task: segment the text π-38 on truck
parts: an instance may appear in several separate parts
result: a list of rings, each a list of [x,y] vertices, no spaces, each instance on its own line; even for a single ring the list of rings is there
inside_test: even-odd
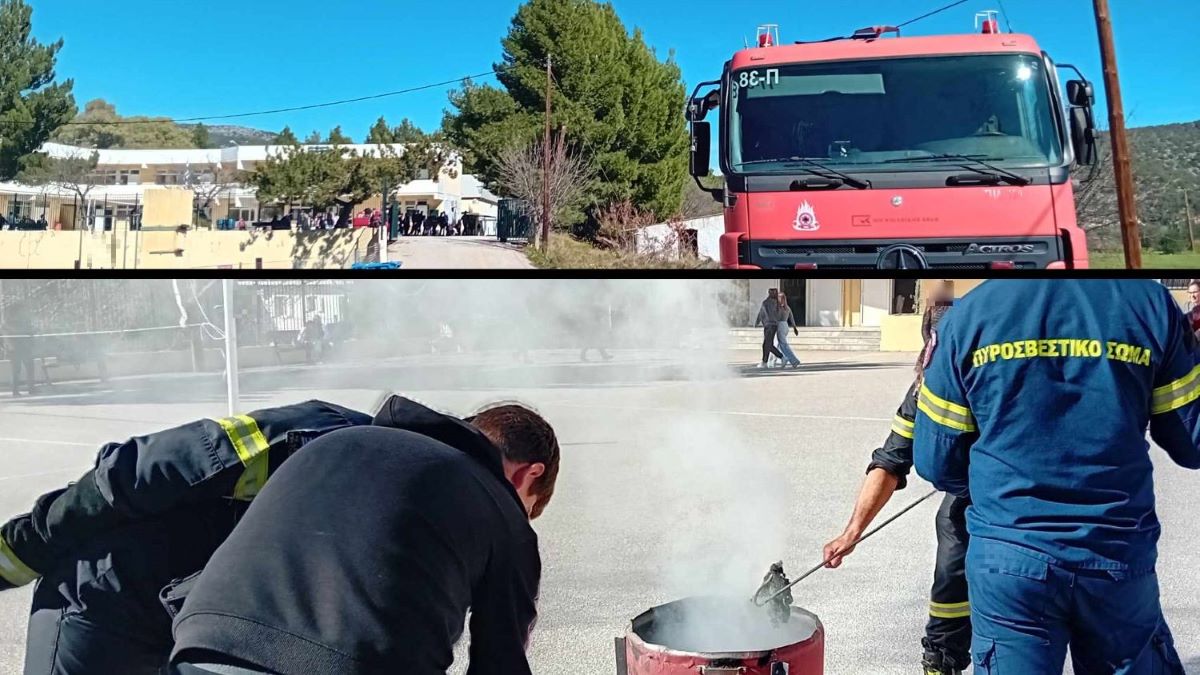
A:
[[[714,120],[719,130],[718,160],[726,187],[707,190],[724,204],[725,231],[720,240],[721,267],[748,269],[940,269],[955,270],[1087,268],[1086,238],[1076,219],[1072,170],[1095,162],[1094,88],[1074,66],[1055,64],[1031,36],[1001,32],[995,13],[985,13],[975,33],[901,38],[897,27],[881,26],[859,30],[852,36],[809,43],[780,44],[777,26],[760,26],[757,45],[734,53],[720,80],[698,84],[686,110],[691,129],[691,173],[697,180],[710,175]],[[1058,73],[1065,69],[1078,77],[1063,84]]]

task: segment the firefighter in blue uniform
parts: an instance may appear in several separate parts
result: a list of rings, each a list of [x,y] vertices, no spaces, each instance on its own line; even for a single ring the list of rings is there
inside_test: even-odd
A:
[[[1155,566],[1160,525],[1155,512],[1152,465],[1145,429],[1177,465],[1200,469],[1200,350],[1180,308],[1164,287],[1150,280],[990,280],[966,296],[943,321],[918,399],[914,444],[915,470],[941,490],[972,498],[967,517],[970,540],[967,563],[976,673],[1061,673],[1069,646],[1077,675],[1184,673],[1160,605]]]
[[[332,404],[312,401],[216,420],[204,420],[101,447],[94,467],[73,484],[40,497],[30,513],[16,517],[0,527],[0,591],[36,582],[27,641],[25,675],[155,675],[165,670],[173,644],[171,634],[172,612],[177,610],[190,583],[227,536],[270,475],[292,454],[312,439],[341,428],[370,424],[371,416]]]

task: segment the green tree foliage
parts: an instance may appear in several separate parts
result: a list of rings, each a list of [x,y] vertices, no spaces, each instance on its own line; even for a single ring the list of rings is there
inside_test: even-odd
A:
[[[0,0],[0,180],[10,179],[18,172],[22,158],[35,151],[58,129],[75,115],[76,109],[72,92],[73,80],[54,84],[56,57],[63,44],[62,40],[44,46],[31,37],[32,8],[20,0]]]
[[[314,130],[304,139],[304,144],[309,145],[318,145],[322,143],[322,137],[319,131]]]
[[[245,181],[256,189],[261,203],[274,202],[309,205],[318,208],[339,207],[341,221],[347,221],[355,205],[380,192],[382,186],[402,184],[414,180],[424,169],[435,175],[446,164],[447,153],[439,146],[427,140],[409,147],[401,154],[386,148],[379,152],[363,153],[344,147],[320,150],[308,150],[299,145],[294,145],[260,163],[245,176]]]
[[[293,131],[291,130],[289,126],[285,126],[283,130],[275,137],[273,144],[278,145],[297,145],[299,142]]]
[[[438,134],[428,135],[407,118],[402,119],[401,123],[393,128],[389,126],[386,119],[381,116],[374,124],[369,131],[366,142],[374,144],[409,143],[419,143],[431,139],[437,140],[442,137]]]
[[[553,125],[566,131],[570,144],[596,166],[596,177],[587,188],[590,202],[601,205],[627,201],[662,216],[672,215],[680,209],[686,170],[688,139],[682,112],[686,95],[679,68],[670,56],[664,63],[647,45],[640,31],[629,34],[611,5],[589,0],[530,0],[519,8],[503,44],[503,63],[498,65],[500,88],[468,82],[450,97],[455,112],[448,112],[442,125],[450,140],[466,151],[467,166],[493,184],[497,177],[496,163],[506,146],[535,140],[541,133],[544,117],[547,55],[552,57],[554,74]]]
[[[1129,135],[1137,193],[1138,211],[1144,245],[1165,252],[1186,251],[1188,244],[1185,193],[1189,195],[1196,235],[1200,236],[1200,121],[1129,129]],[[1100,133],[1099,163],[1094,173],[1092,167],[1081,167],[1077,174],[1083,181],[1076,193],[1079,222],[1088,233],[1089,248],[1100,250],[1119,250],[1121,246],[1118,209],[1108,133]]]
[[[207,148],[211,147],[211,140],[208,128],[202,122],[193,127],[191,132],[193,145],[197,148]]]
[[[353,140],[344,133],[339,125],[334,127],[330,132],[327,138],[326,143],[334,145],[348,145],[353,144]]]
[[[75,123],[62,129],[54,138],[60,142],[83,147],[102,149],[113,148],[139,149],[150,148],[196,148],[193,130],[175,123],[169,119],[140,116],[124,117],[118,114],[114,105],[102,99],[95,99],[87,103],[83,112],[75,119]]]
[[[391,130],[391,136],[394,143],[417,143],[426,139],[428,135],[407,118],[403,118],[401,123]]]
[[[391,129],[388,125],[385,118],[381,116],[370,129],[365,141],[368,144],[389,144],[394,142]]]

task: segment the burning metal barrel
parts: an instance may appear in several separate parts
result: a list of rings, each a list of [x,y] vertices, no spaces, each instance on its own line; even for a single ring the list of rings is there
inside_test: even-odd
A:
[[[767,611],[746,600],[733,597],[699,596],[686,598],[655,607],[634,618],[627,636],[616,640],[617,675],[824,675],[824,628],[816,615],[793,606],[787,621],[775,621]]]

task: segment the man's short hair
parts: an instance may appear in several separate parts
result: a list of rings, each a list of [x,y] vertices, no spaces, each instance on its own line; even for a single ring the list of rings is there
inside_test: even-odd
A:
[[[548,422],[531,408],[518,403],[507,402],[486,407],[467,420],[497,446],[504,458],[511,462],[522,463],[542,463],[545,468],[543,474],[536,479],[532,487],[533,494],[537,495],[537,500],[531,510],[530,517],[535,518],[541,514],[553,495],[560,463],[560,449],[554,430]]]

